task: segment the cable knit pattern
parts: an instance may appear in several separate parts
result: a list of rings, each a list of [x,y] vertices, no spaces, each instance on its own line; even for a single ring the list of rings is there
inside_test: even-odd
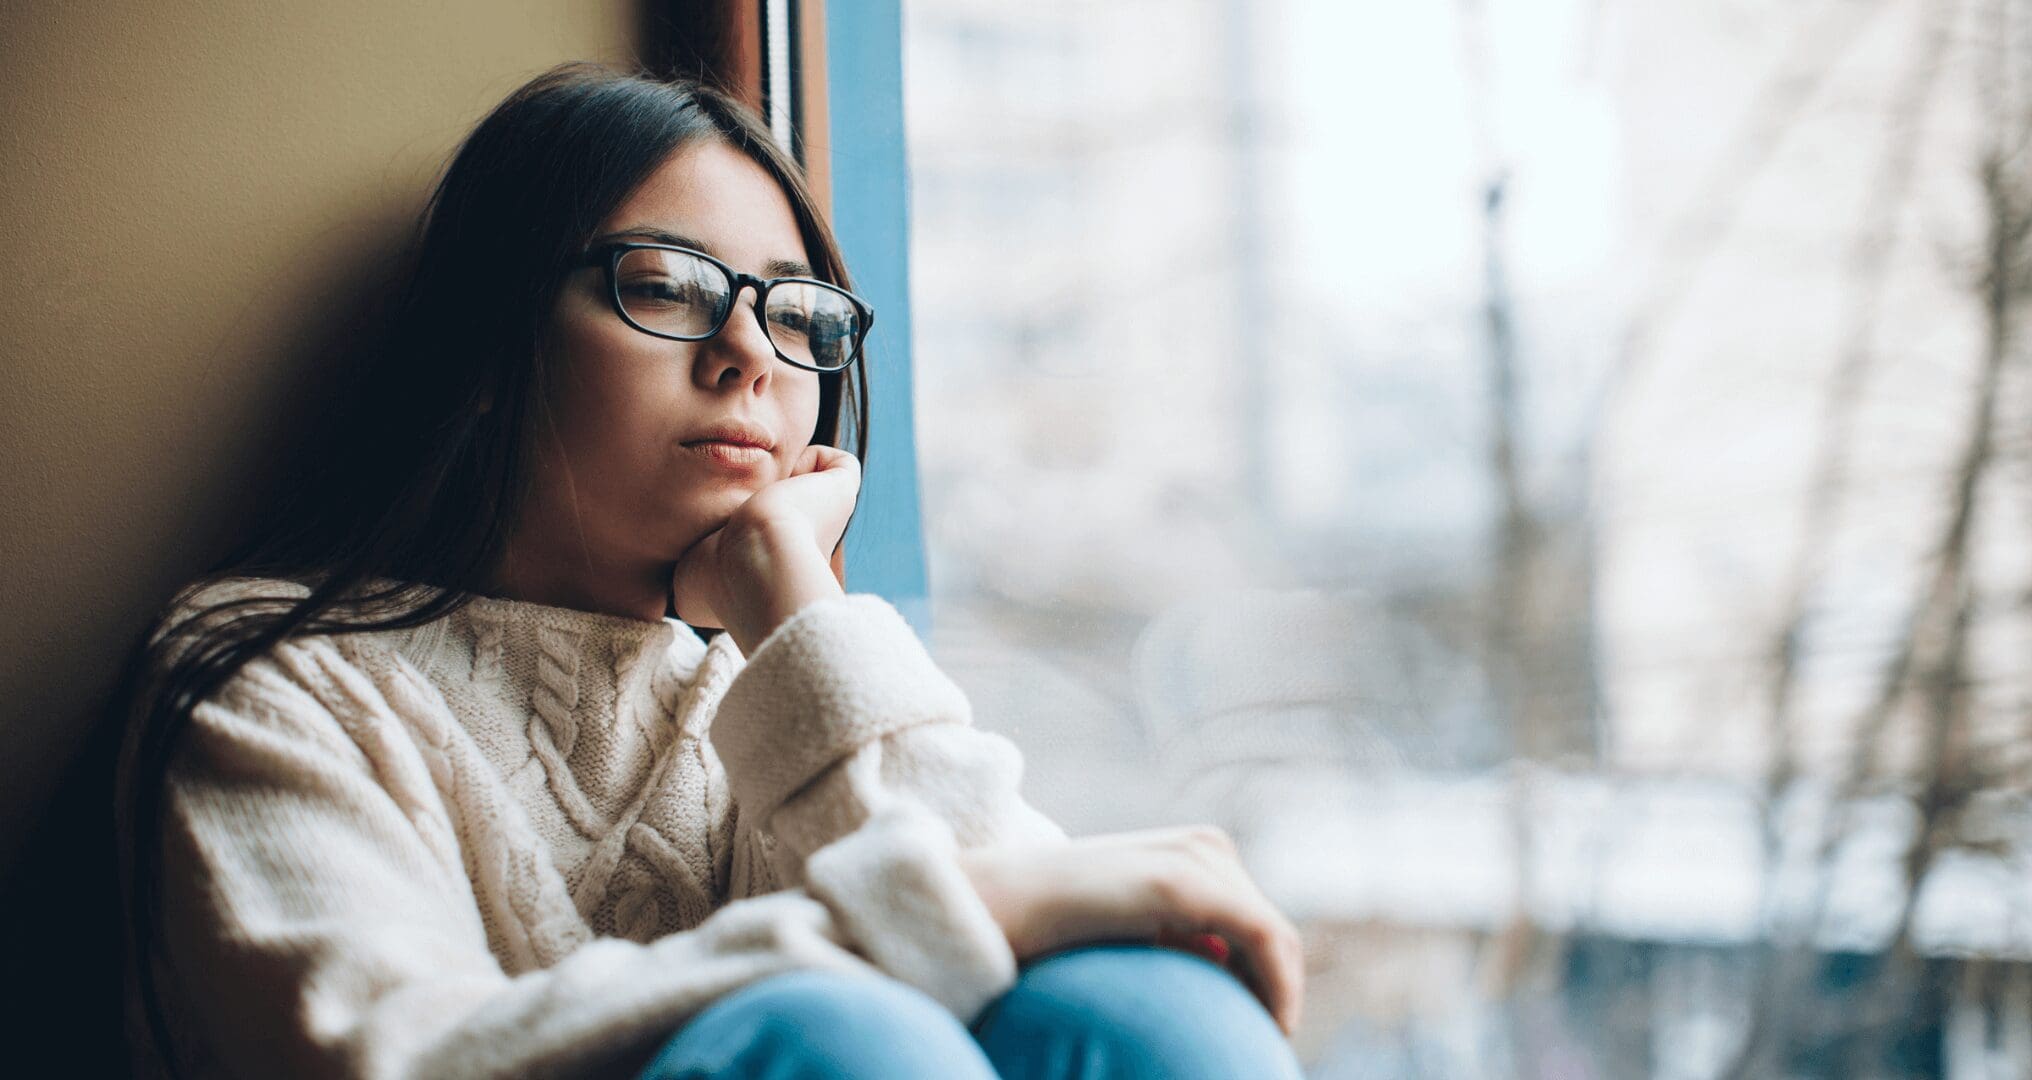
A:
[[[558,753],[569,756],[576,742],[577,728],[572,712],[578,701],[578,683],[579,645],[582,635],[546,627],[538,627],[536,636],[542,652],[537,659],[537,685],[533,691],[533,707],[542,716]]]
[[[580,790],[567,760],[577,742],[577,723],[573,712],[578,700],[578,647],[582,636],[549,627],[536,627],[536,638],[540,651],[535,659],[536,681],[531,690],[530,742],[547,775],[554,794],[574,825],[587,837],[598,841],[607,834],[611,826]]]
[[[856,595],[808,606],[780,625],[758,646],[756,660],[745,668],[740,685],[727,691],[721,713],[745,718],[714,730],[713,743],[731,776],[738,777],[733,796],[743,806],[773,808],[826,767],[859,746],[912,725],[944,719],[968,724],[971,710],[961,690],[936,669],[900,614],[878,596]],[[785,698],[809,703],[808,707],[773,724],[759,719]],[[831,677],[813,665],[831,662],[857,673],[851,680]]]
[[[500,612],[468,609],[469,617],[475,624],[474,661],[470,675],[472,680],[498,680],[505,676],[505,618]]]
[[[952,857],[956,846],[993,839],[1061,840],[1065,834],[1019,797],[1020,763],[1004,738],[972,729],[966,703],[888,603],[859,594],[808,605],[744,658],[727,634],[706,643],[678,621],[649,622],[487,597],[423,628],[289,640],[249,665],[197,709],[172,763],[167,791],[164,968],[176,1057],[188,1076],[423,1077],[632,1076],[677,1025],[720,996],[769,974],[801,968],[879,971],[917,986],[966,1020],[1011,982],[1015,958]],[[171,623],[230,596],[302,597],[302,585],[250,578],[181,594]]]
[[[651,795],[664,792],[670,783],[669,773],[683,762],[682,754],[668,753],[660,763],[651,783],[644,788],[618,822],[601,837],[574,893],[574,898],[580,911],[589,913],[595,910],[607,891],[609,882],[623,855],[632,846],[638,851],[647,844],[644,836],[654,836],[654,830],[636,824]],[[669,880],[689,882],[695,886],[705,880],[698,875],[681,873],[669,876]],[[659,836],[655,838],[662,850],[669,850],[671,845]],[[630,908],[639,916],[642,909],[638,900]],[[682,862],[670,865],[683,871]]]
[[[648,677],[646,659],[650,659],[653,649],[637,647],[623,641],[615,641],[614,646],[613,667],[617,698],[617,722],[635,727],[645,739],[656,740],[657,711],[638,707],[643,695],[639,692],[640,680]]]

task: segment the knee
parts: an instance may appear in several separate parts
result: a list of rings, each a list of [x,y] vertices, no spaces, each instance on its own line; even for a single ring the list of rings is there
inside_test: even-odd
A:
[[[1185,1078],[1298,1078],[1301,1072],[1288,1042],[1262,1005],[1235,976],[1205,958],[1177,950],[1146,945],[1124,944],[1088,947],[1055,954],[1026,968],[1015,986],[974,1023],[977,1039],[1004,1073],[1029,1072],[1100,1077],[1162,1076]]]
[[[853,1077],[993,1077],[993,1071],[962,1024],[934,1000],[899,981],[878,976],[805,970],[782,974],[753,983],[715,1002],[685,1025],[644,1072],[640,1080],[691,1080],[703,1077],[749,1078],[788,1076],[818,1080]]]

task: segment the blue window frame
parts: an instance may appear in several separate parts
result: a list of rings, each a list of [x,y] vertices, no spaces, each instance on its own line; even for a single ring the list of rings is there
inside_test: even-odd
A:
[[[900,0],[838,0],[825,5],[825,65],[829,139],[832,222],[860,292],[880,312],[866,347],[871,397],[868,459],[861,496],[848,540],[847,577],[851,591],[877,593],[895,605],[923,639],[932,632],[915,437],[909,270],[908,182],[902,85],[902,33]]]

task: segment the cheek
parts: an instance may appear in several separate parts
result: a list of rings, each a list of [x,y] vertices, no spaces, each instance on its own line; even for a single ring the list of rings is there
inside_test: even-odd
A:
[[[793,458],[809,444],[818,420],[821,395],[819,377],[813,373],[799,371],[797,379],[783,379],[781,408],[785,426],[786,446],[794,446]]]
[[[547,357],[553,386],[549,400],[560,434],[574,461],[613,467],[636,457],[653,458],[656,441],[648,429],[667,422],[668,414],[655,380],[677,360],[658,351],[656,342],[621,325],[608,326],[592,320],[568,320],[557,327],[548,339],[551,347]]]

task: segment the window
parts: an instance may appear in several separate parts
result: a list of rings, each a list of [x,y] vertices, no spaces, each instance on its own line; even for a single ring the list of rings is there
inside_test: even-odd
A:
[[[2027,5],[1602,4],[1579,0],[1350,5],[1320,0],[1004,4],[911,0],[906,10],[919,422],[936,656],[970,693],[982,722],[1018,738],[1037,801],[1082,832],[1198,817],[1228,826],[1271,894],[1302,919],[1315,954],[1301,1051],[1322,1076],[1918,1076],[2032,1069],[2032,925],[2024,918],[2032,578],[2017,322],[2028,280],[1985,295],[1985,274],[2025,255],[1991,226],[2032,208],[2023,166]]]

